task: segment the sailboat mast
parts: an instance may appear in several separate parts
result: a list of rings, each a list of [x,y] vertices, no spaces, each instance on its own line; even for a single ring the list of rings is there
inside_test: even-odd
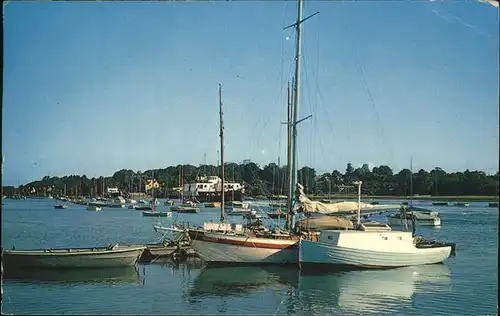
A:
[[[206,157],[206,153],[204,153],[204,176],[206,177],[207,175],[206,170],[207,166]]]
[[[294,188],[296,187],[297,179],[297,163],[298,165],[297,156],[297,123],[300,99],[300,95],[301,73],[300,69],[301,63],[301,55],[302,45],[301,36],[302,26],[301,28],[303,2],[302,0],[298,0],[298,10],[296,26],[297,37],[296,46],[296,56],[294,94],[293,107],[292,112],[293,116],[292,131],[292,161],[291,184],[291,195],[290,195],[292,204],[290,206],[289,211],[292,215],[292,226],[294,219],[293,203],[295,200],[295,192]]]
[[[410,157],[410,201],[409,205],[410,207],[412,206],[413,190],[413,178],[412,157]]]
[[[220,148],[221,154],[220,152],[221,166],[221,214],[220,219],[221,223],[225,223],[225,216],[224,211],[225,201],[224,178],[224,136],[223,129],[224,131],[223,122],[223,114],[222,99],[222,95],[221,84],[219,84],[219,96],[220,118]]]
[[[291,134],[292,127],[291,123],[292,117],[292,98],[291,91],[290,82],[288,82],[287,97],[288,95],[287,105],[287,109],[288,113],[287,118],[287,178],[286,176],[287,182],[287,205],[286,220],[285,229],[290,229],[290,213],[291,207],[292,189],[293,191],[292,184],[291,175],[292,171],[291,162],[291,142],[292,132]],[[292,85],[294,84],[292,78]]]

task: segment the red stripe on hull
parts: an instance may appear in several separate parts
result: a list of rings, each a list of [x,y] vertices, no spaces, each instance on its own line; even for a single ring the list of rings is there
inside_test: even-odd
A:
[[[281,244],[261,242],[253,242],[249,240],[237,240],[224,238],[220,238],[207,236],[202,233],[190,233],[190,237],[195,240],[200,240],[208,242],[228,244],[236,245],[246,247],[250,247],[272,249],[298,249],[298,240],[293,244],[285,243],[287,244]],[[275,239],[269,239],[272,240],[277,240]]]

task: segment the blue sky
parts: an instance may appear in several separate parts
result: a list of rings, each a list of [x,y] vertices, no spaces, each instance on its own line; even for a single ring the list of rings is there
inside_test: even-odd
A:
[[[182,163],[202,164],[206,153],[208,163],[216,164],[218,145],[218,83],[222,81],[225,116],[226,159],[233,162],[251,159],[261,165],[277,160],[286,161],[286,130],[280,123],[286,116],[286,84],[293,74],[294,30],[281,30],[296,19],[296,2],[235,1],[231,2],[118,2],[58,2],[8,3],[4,8],[4,59],[2,149],[5,159],[2,184],[17,185],[49,175],[84,174],[88,176],[109,175],[122,168],[144,170]],[[312,114],[313,118],[301,124],[299,131],[299,164],[312,166],[321,172],[345,169],[346,163],[375,165],[388,164],[396,171],[408,167],[412,156],[414,169],[440,167],[447,171],[462,171],[468,168],[493,172],[498,170],[498,8],[473,1],[444,2],[408,1],[319,2],[305,1],[304,16],[321,11],[304,24],[301,116]]]

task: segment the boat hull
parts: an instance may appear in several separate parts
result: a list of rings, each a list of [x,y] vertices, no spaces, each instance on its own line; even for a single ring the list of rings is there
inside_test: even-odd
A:
[[[94,252],[91,248],[86,251],[77,251],[80,249],[67,249],[27,251],[4,250],[2,261],[6,269],[12,268],[98,268],[119,267],[132,266],[136,264],[145,248],[146,247],[122,247],[116,249],[102,248],[95,248]]]
[[[215,233],[191,230],[189,233],[192,247],[196,252],[200,258],[210,265],[231,264],[247,265],[272,264],[277,264],[281,265],[288,264],[297,264],[298,260],[298,240],[284,240],[228,235],[220,233]]]
[[[416,226],[422,226],[437,227],[441,226],[441,219],[439,218],[431,218],[429,219],[419,219],[415,220]],[[402,224],[402,219],[395,217],[388,217],[388,222],[390,226],[402,226],[405,224]],[[412,226],[413,224],[412,220],[408,219],[410,220],[407,220],[408,226]]]
[[[306,265],[331,265],[346,266],[362,268],[391,268],[418,265],[440,263],[444,261],[450,256],[452,248],[451,246],[418,249],[420,248],[416,248],[412,251],[396,252],[380,251],[364,249],[358,249],[351,247],[345,247],[330,245],[325,243],[302,240],[299,253],[299,262],[301,266]]]
[[[212,202],[221,202],[222,200],[222,195],[220,192],[216,193],[202,193],[200,192],[199,194],[194,196],[188,192],[184,192],[184,197],[187,198],[191,198],[195,199],[199,202],[201,203]],[[224,197],[225,202],[240,201],[244,200],[243,199],[243,195],[241,190],[237,190],[233,192],[229,191],[225,192]]]
[[[232,207],[227,207],[229,208],[225,208],[226,213],[227,211],[226,215],[231,216],[242,216],[251,214],[251,209],[246,208]]]
[[[159,225],[154,225],[153,228],[157,233],[165,234],[170,233],[172,234],[172,240],[177,241],[181,240],[183,238],[184,234],[184,230],[177,228],[168,227],[164,227]]]
[[[148,217],[167,217],[172,216],[172,213],[170,212],[157,212],[147,211],[143,211],[142,214],[143,216]]]
[[[141,211],[152,211],[153,209],[153,207],[151,206],[137,206],[133,209]]]

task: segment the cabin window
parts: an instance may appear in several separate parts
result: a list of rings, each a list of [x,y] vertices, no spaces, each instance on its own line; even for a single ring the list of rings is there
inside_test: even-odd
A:
[[[330,240],[333,240],[333,236],[329,235],[331,236],[328,236],[329,241]]]

